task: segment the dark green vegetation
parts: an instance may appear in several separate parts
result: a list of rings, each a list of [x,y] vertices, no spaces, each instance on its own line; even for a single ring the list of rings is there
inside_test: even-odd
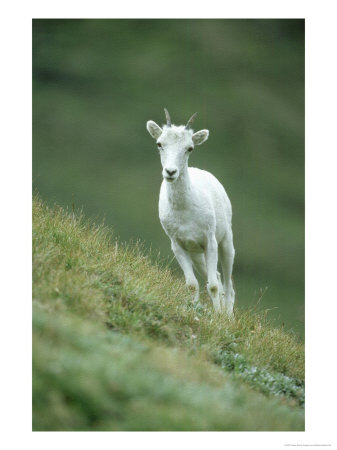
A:
[[[33,207],[33,430],[304,430],[304,347],[295,336],[269,324],[265,313],[254,309],[236,309],[233,320],[214,313],[206,294],[202,297],[203,308],[194,309],[183,281],[159,262],[153,264],[138,245],[122,246],[108,228],[84,221],[81,215],[66,212],[59,207],[49,208],[36,197]]]
[[[159,223],[157,208],[161,168],[155,145],[145,128],[146,121],[152,119],[159,123],[165,122],[163,107],[167,107],[174,123],[183,123],[197,110],[199,114],[195,124],[195,129],[210,128],[210,140],[191,154],[190,164],[211,171],[224,185],[232,201],[234,237],[236,252],[234,275],[238,305],[245,306],[256,304],[261,289],[268,288],[260,303],[281,323],[303,336],[304,304],[304,20],[33,20],[34,66],[33,115],[34,183],[44,199],[64,205],[82,207],[87,215],[104,217],[123,241],[131,239],[144,241],[145,245],[171,258],[170,244]]]

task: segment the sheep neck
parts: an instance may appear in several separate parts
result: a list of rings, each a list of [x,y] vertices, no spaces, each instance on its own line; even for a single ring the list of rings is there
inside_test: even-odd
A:
[[[188,167],[186,166],[177,179],[172,183],[166,181],[167,185],[167,189],[168,199],[170,203],[174,209],[184,209],[189,204],[189,200],[191,195],[191,189],[190,180],[188,172]]]

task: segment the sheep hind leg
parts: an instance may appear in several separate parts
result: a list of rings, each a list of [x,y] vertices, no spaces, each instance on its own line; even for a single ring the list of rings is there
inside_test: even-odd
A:
[[[232,279],[232,271],[234,260],[235,252],[232,239],[223,239],[219,244],[219,259],[221,267],[223,279],[223,293],[221,296],[222,307],[230,317],[233,313],[233,309],[235,300],[235,292],[233,288]]]
[[[207,274],[207,290],[212,300],[214,308],[217,313],[221,311],[220,297],[219,293],[220,293],[221,282],[219,285],[219,278],[217,274],[218,252],[218,247],[215,235],[212,235],[207,242],[207,246],[205,254],[206,258]]]

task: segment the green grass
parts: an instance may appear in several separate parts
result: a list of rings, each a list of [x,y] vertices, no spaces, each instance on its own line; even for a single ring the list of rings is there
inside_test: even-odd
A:
[[[33,430],[304,430],[304,347],[295,336],[269,323],[266,312],[260,311],[257,305],[248,309],[236,309],[234,319],[215,314],[205,293],[202,298],[203,308],[195,309],[183,281],[160,262],[153,264],[139,243],[121,245],[109,228],[88,221],[80,214],[65,211],[59,207],[48,208],[37,196],[33,202],[33,344]]]

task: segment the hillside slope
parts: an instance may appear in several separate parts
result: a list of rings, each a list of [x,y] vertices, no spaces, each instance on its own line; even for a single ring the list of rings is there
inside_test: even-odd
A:
[[[214,314],[206,296],[202,299],[204,307],[195,311],[182,280],[175,277],[167,268],[152,264],[139,245],[121,245],[107,228],[84,220],[80,215],[66,212],[59,207],[49,208],[38,198],[34,198],[33,206],[33,430],[298,430],[304,430],[304,347],[294,337],[268,323],[266,313],[249,310],[236,310],[234,320]]]

